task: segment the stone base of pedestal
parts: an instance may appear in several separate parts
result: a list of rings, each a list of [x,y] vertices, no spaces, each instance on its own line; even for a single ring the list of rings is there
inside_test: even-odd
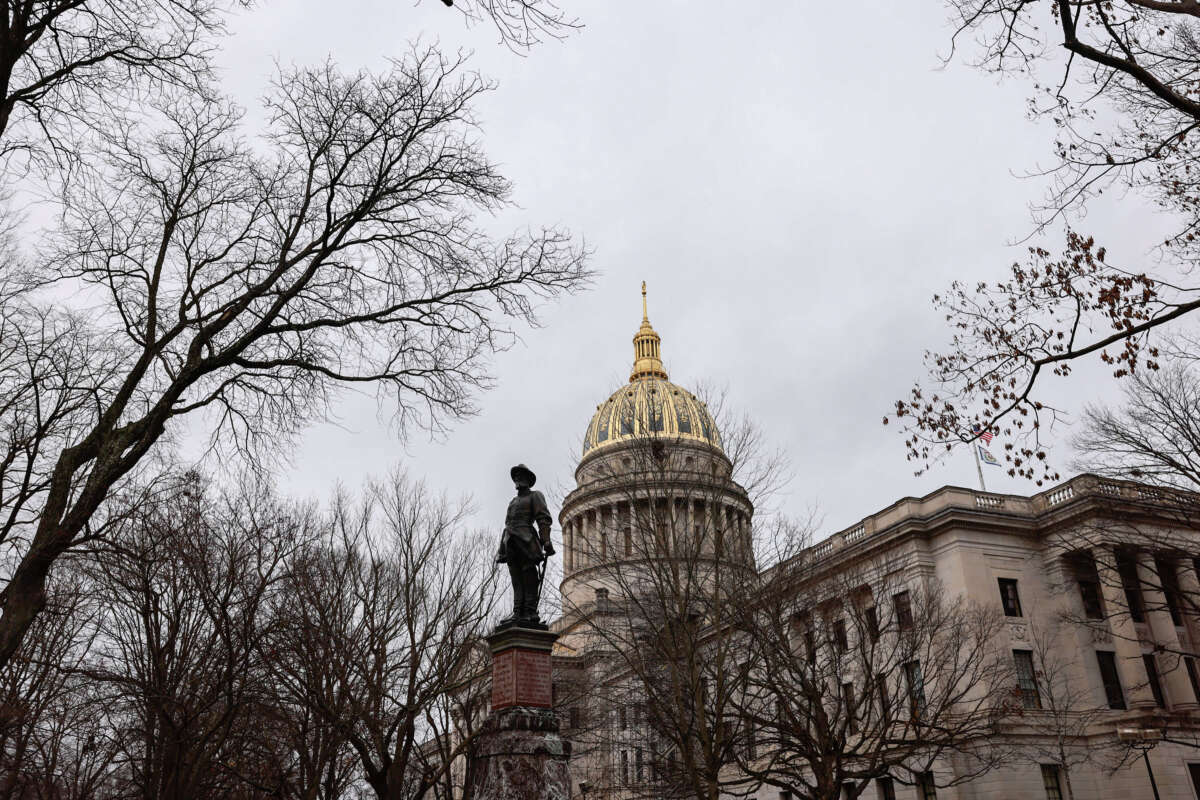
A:
[[[568,768],[571,746],[560,737],[557,716],[549,709],[510,707],[491,714],[482,727],[475,744],[469,781],[475,797],[481,800],[569,800],[571,787]]]
[[[551,670],[551,653],[557,635],[544,629],[509,627],[495,631],[488,639],[492,657],[491,713],[484,723],[475,743],[468,780],[478,800],[568,800],[570,793],[568,766],[570,743],[559,737],[559,723],[553,708],[553,686]]]

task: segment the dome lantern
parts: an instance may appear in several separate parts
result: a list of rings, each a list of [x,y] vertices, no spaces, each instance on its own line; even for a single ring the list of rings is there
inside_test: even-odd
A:
[[[631,383],[640,380],[650,378],[659,378],[666,381],[668,377],[662,364],[660,351],[661,339],[648,320],[646,294],[646,284],[643,280],[642,285],[643,317],[642,324],[633,339],[635,351],[635,359],[630,378]]]

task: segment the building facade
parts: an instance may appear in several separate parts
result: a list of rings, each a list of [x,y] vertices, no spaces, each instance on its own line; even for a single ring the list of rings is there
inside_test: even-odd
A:
[[[758,569],[752,497],[736,480],[744,438],[725,437],[702,399],[670,380],[661,360],[661,340],[648,321],[643,286],[643,321],[633,340],[635,357],[629,381],[598,406],[586,430],[574,488],[559,516],[563,540],[562,616],[555,621],[557,694],[566,736],[576,742],[572,768],[578,797],[655,797],[655,781],[680,759],[679,746],[661,741],[638,693],[656,687],[643,663],[620,655],[690,620],[697,626],[729,625],[719,586],[769,585],[780,571],[804,564],[791,594],[764,601],[797,633],[796,657],[816,658],[813,631],[834,650],[857,647],[864,628],[898,618],[902,637],[906,598],[936,586],[940,595],[995,617],[985,648],[1007,668],[1008,691],[993,695],[1005,707],[980,748],[1004,743],[1006,755],[976,777],[957,746],[918,775],[899,762],[893,774],[849,787],[846,796],[904,800],[996,798],[1145,798],[1200,799],[1200,679],[1191,656],[1200,640],[1200,544],[1188,495],[1085,475],[1028,497],[945,487],[921,498],[904,498],[848,528]],[[785,787],[737,781],[734,763],[724,768],[729,794],[784,800],[792,796]],[[756,763],[754,715],[737,725],[741,763]],[[947,680],[928,666],[923,681]],[[851,585],[837,579],[852,572],[857,576]],[[740,658],[732,649],[713,658]]]

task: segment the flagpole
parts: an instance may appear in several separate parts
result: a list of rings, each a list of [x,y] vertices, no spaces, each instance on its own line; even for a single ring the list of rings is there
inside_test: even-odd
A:
[[[979,480],[981,491],[987,492],[985,484],[979,454],[979,449],[978,440],[972,441],[972,450],[973,452]]]

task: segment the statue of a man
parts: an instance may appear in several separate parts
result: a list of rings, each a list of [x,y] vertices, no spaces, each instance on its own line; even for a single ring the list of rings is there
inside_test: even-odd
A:
[[[525,464],[518,464],[509,471],[517,492],[508,507],[497,562],[507,564],[512,582],[514,595],[514,609],[511,616],[503,620],[501,624],[521,623],[541,625],[537,610],[542,577],[541,563],[555,552],[550,539],[552,518],[543,494],[531,489],[537,480],[535,475]]]

